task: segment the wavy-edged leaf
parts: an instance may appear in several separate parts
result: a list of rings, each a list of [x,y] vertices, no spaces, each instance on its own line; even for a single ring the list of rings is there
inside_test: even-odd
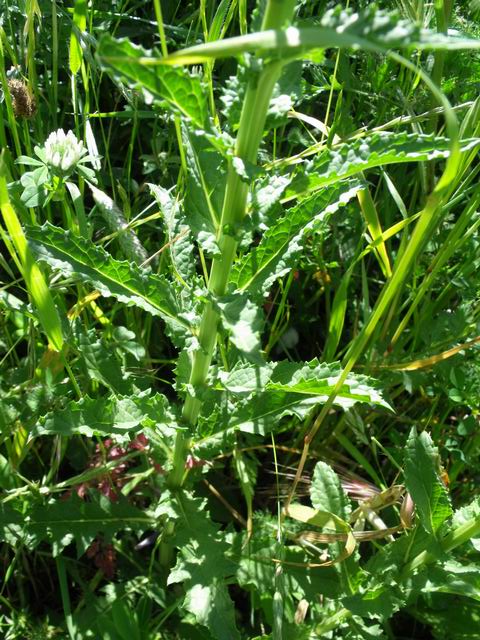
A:
[[[323,152],[314,160],[298,168],[290,186],[286,190],[284,198],[285,201],[310,193],[340,180],[378,166],[400,163],[425,161],[449,157],[452,143],[446,138],[439,137],[434,134],[428,135],[409,133],[376,132],[362,138],[341,144]],[[461,152],[466,151],[480,145],[480,139],[474,138],[460,141]]]
[[[86,377],[99,382],[116,395],[124,396],[134,394],[134,378],[126,372],[120,355],[114,349],[112,353],[112,344],[100,337],[95,329],[86,330],[80,322],[76,321],[72,328],[72,332],[79,357],[78,362]]]
[[[348,520],[351,510],[351,506],[350,501],[342,486],[340,479],[333,469],[327,464],[321,461],[316,464],[314,471],[310,488],[310,496],[313,507],[318,510],[327,511],[334,513],[344,520]]]
[[[346,597],[342,599],[342,604],[355,615],[367,620],[378,619],[383,620],[388,619],[397,611],[405,605],[406,598],[402,590],[396,584],[389,582],[382,584],[374,583],[370,586],[359,589],[357,593]],[[354,635],[355,640],[363,639],[368,640],[378,637],[385,640],[382,628],[378,628],[378,634],[372,635],[363,633],[363,628],[361,635]]]
[[[341,366],[337,363],[331,364],[321,363],[316,359],[306,363],[299,363],[284,361],[263,366],[242,366],[231,372],[219,374],[219,380],[216,388],[228,390],[239,399],[236,409],[228,416],[228,427],[262,435],[278,428],[280,419],[286,416],[295,416],[302,419],[316,406],[325,402],[333,390],[341,374]],[[358,402],[366,402],[390,408],[374,385],[374,380],[361,375],[350,374],[335,398],[335,405],[346,409]]]
[[[202,132],[191,131],[185,125],[182,129],[182,134],[188,171],[186,178],[187,188],[184,203],[185,216],[188,220],[190,228],[195,238],[204,251],[212,255],[218,252],[218,248],[216,244],[216,236],[221,216],[226,180],[226,162],[224,157],[213,148]]]
[[[452,515],[452,509],[446,488],[439,475],[439,460],[438,451],[428,433],[423,432],[418,435],[414,427],[410,433],[406,444],[404,473],[406,486],[415,504],[416,510],[421,523],[428,533],[434,534],[445,520]]]
[[[446,35],[422,29],[417,24],[381,10],[373,5],[357,13],[337,7],[325,13],[318,26],[301,28],[289,27],[284,30],[267,30],[195,46],[174,53],[158,61],[163,64],[196,64],[212,59],[239,55],[246,52],[271,52],[277,56],[288,57],[299,56],[313,49],[320,49],[336,47],[360,49],[372,51],[384,51],[395,48],[414,48],[431,50],[440,49],[452,50],[480,48],[480,40],[457,35]]]
[[[480,573],[477,566],[473,564],[469,565],[464,565],[452,559],[446,561],[442,566],[436,565],[426,567],[413,578],[413,586],[415,590],[423,594],[439,592],[443,593],[447,593],[459,596],[468,597],[480,602]]]
[[[229,547],[225,533],[212,523],[205,508],[205,501],[183,493],[177,495],[176,506],[179,510],[178,514],[182,519],[175,535],[175,545],[179,550],[176,566],[172,570],[168,579],[168,584],[182,582],[186,592],[183,607],[193,615],[198,623],[207,627],[214,640],[238,640],[240,636],[236,627],[234,607],[225,583],[225,577],[233,575],[235,571],[235,563],[228,558]]]
[[[285,190],[292,180],[292,175],[276,175],[266,174],[255,186],[252,196],[252,210],[261,222],[265,219],[267,215],[279,201]]]
[[[480,496],[477,496],[472,502],[460,508],[454,512],[452,520],[452,527],[457,528],[462,526],[473,520],[480,523]],[[480,552],[480,536],[470,538],[470,542],[476,550]]]
[[[260,353],[261,345],[261,334],[264,324],[264,318],[260,307],[248,299],[246,295],[242,293],[234,293],[220,298],[216,300],[216,306],[220,312],[220,318],[224,329],[228,330],[231,342],[235,345],[240,352],[244,354],[249,361],[259,364],[263,363],[263,359]]]
[[[43,227],[27,227],[27,235],[31,249],[38,260],[47,263],[51,267],[69,276],[76,276],[92,284],[105,297],[111,296],[128,305],[135,305],[154,315],[160,316],[174,325],[187,328],[187,322],[178,317],[179,313],[171,284],[163,276],[143,273],[139,268],[126,262],[116,260],[104,250],[87,240],[74,235],[47,222]]]
[[[232,271],[231,280],[240,291],[247,291],[253,296],[264,295],[269,289],[275,280],[289,271],[296,258],[302,251],[307,234],[311,231],[319,228],[322,224],[326,225],[331,215],[353,198],[361,187],[360,183],[345,183],[334,185],[302,201],[297,205],[285,212],[285,216],[276,222],[263,236],[258,246],[254,247],[237,262]]]
[[[179,203],[167,190],[160,186],[149,184],[149,187],[162,213],[168,237],[169,249],[173,265],[180,277],[187,282],[195,275],[195,253],[189,227],[183,214]]]
[[[148,257],[147,253],[134,230],[129,225],[118,205],[105,193],[93,185],[89,184],[94,199],[110,231],[115,234],[124,255],[129,260],[139,265],[146,261]]]
[[[156,394],[152,397],[144,393],[125,397],[109,397],[91,398],[86,396],[77,401],[71,401],[62,409],[53,411],[40,419],[32,431],[32,435],[60,435],[64,436],[83,435],[90,437],[97,435],[104,436],[116,434],[120,436],[125,436],[143,426],[155,426],[159,432],[169,432],[169,436],[173,434],[174,417],[169,410],[167,399],[161,394]]]
[[[112,72],[115,79],[135,90],[141,91],[147,103],[156,102],[165,102],[177,113],[187,118],[195,126],[205,130],[208,126],[208,110],[207,93],[199,76],[180,68],[171,68],[155,65],[156,58],[153,53],[133,44],[126,38],[117,40],[105,33],[100,39],[97,51],[97,56],[104,67]]]
[[[145,530],[154,526],[155,520],[152,515],[133,506],[122,498],[117,502],[113,502],[101,494],[96,502],[92,496],[90,501],[81,500],[74,491],[68,501],[60,498],[43,501],[37,501],[22,513],[11,507],[9,503],[0,505],[0,539],[5,540],[14,545],[21,541],[33,548],[43,541],[51,543],[54,547],[55,554],[75,539],[79,556],[84,552],[99,533],[103,533],[106,538],[111,537],[115,532],[129,528],[136,530]]]

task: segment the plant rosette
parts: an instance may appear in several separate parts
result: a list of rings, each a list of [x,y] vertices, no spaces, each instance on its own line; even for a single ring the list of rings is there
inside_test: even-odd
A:
[[[96,184],[95,172],[84,164],[94,161],[82,143],[70,129],[66,134],[63,129],[59,129],[49,135],[43,147],[37,146],[33,149],[38,159],[27,156],[21,156],[16,160],[16,164],[22,164],[38,167],[23,174],[20,181],[24,189],[22,193],[21,200],[27,207],[44,206],[51,200],[60,201],[64,199],[64,185],[68,178],[76,171],[78,175]]]

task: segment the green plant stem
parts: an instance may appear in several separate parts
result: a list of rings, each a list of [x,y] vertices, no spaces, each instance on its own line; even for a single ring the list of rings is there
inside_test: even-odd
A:
[[[440,546],[445,553],[449,552],[480,534],[480,518],[472,518],[452,531],[440,541]],[[438,557],[426,550],[419,554],[404,566],[402,576],[404,578],[423,565],[435,562]]]
[[[58,97],[58,28],[57,11],[56,0],[52,0],[52,77],[51,81],[52,93],[52,107],[51,111],[53,119],[53,130],[57,128]]]
[[[207,289],[215,296],[221,296],[225,294],[238,243],[237,235],[246,212],[247,198],[249,186],[239,175],[231,162],[228,171],[226,189],[217,240],[221,255],[213,260]],[[234,155],[246,163],[255,164],[263,132],[269,104],[275,84],[280,75],[283,65],[282,61],[275,61],[266,65],[261,72],[250,79],[242,110]],[[208,372],[213,356],[216,342],[219,317],[211,302],[207,302],[203,312],[198,336],[199,346],[193,357],[190,384],[193,389],[200,390],[206,384]],[[279,28],[292,19],[295,5],[294,0],[269,0],[265,12],[262,29]],[[173,457],[173,467],[169,477],[170,488],[178,488],[182,485],[186,457],[189,445],[189,438],[180,430],[177,435]],[[201,400],[189,393],[184,404],[182,416],[184,423],[191,427],[196,424],[201,406]]]
[[[434,7],[438,33],[447,34],[453,2],[449,0],[434,0]],[[446,56],[446,51],[442,50],[437,50],[434,54],[434,63],[432,71],[432,79],[435,84],[440,87],[443,75]],[[437,125],[437,116],[433,116],[431,127],[434,132]]]

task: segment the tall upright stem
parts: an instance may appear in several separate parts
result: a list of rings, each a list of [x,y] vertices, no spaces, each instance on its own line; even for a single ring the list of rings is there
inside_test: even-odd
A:
[[[212,262],[208,285],[209,291],[215,296],[223,296],[226,291],[232,265],[236,255],[238,231],[246,213],[247,198],[249,185],[241,178],[231,161],[228,168],[226,188],[217,240],[220,253]],[[250,79],[243,104],[235,148],[235,156],[248,163],[255,165],[263,133],[268,108],[275,84],[279,77],[283,66],[281,61],[277,60],[269,63],[257,74]],[[217,338],[218,314],[211,303],[206,303],[200,324],[198,339],[199,347],[193,356],[190,380],[191,388],[200,389],[206,382],[210,365],[213,358]],[[262,30],[281,28],[293,18],[295,0],[268,0],[262,25]],[[168,480],[171,488],[177,488],[181,486],[184,474],[184,467],[190,439],[179,431],[176,439],[173,460],[173,467]],[[201,407],[200,399],[189,394],[186,398],[182,414],[183,421],[187,427],[195,427]]]

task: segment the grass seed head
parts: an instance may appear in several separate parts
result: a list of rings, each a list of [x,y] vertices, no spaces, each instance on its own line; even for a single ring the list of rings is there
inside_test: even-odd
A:
[[[37,107],[35,99],[32,95],[26,84],[22,81],[17,79],[10,79],[8,82],[8,87],[10,92],[14,114],[18,118],[30,118],[36,113]]]

